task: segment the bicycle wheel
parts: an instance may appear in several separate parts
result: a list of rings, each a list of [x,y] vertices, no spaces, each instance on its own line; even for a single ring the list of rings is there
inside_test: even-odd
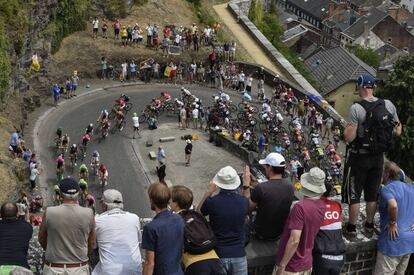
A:
[[[144,123],[147,119],[147,118],[146,114],[141,114],[139,117],[139,121],[140,123]]]
[[[126,122],[124,119],[118,127],[119,131],[122,132],[126,124]]]
[[[228,105],[228,107],[229,111],[233,113],[236,112],[237,112],[238,109],[237,106],[231,103]]]
[[[268,126],[267,128],[267,123],[266,123],[262,121],[260,121],[258,125],[258,126],[260,130],[261,131],[263,132],[267,130]]]
[[[126,102],[125,109],[127,111],[129,111],[133,106],[133,104],[129,102],[127,104]]]
[[[245,106],[244,102],[240,102],[238,105],[238,109],[241,110],[242,110],[246,107]]]

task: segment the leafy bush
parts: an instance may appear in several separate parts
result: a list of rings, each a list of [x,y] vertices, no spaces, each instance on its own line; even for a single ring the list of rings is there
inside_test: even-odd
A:
[[[372,49],[370,48],[366,48],[359,45],[346,45],[347,49],[356,55],[357,57],[370,66],[374,68],[378,68],[380,65],[380,58],[376,52]]]

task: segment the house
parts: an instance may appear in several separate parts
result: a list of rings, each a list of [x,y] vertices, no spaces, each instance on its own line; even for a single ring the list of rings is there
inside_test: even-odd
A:
[[[380,58],[381,61],[380,66],[382,68],[391,68],[396,61],[401,57],[409,55],[408,54],[408,53],[395,47],[392,45],[387,43],[382,46],[375,51]]]
[[[348,0],[346,1],[350,8],[359,13],[362,8],[369,7],[376,7],[382,4],[383,4],[383,0]]]
[[[360,15],[355,11],[349,8],[345,3],[341,3],[337,6],[333,1],[329,5],[328,13],[328,17],[322,21],[322,39],[321,44],[325,47],[335,47],[340,45],[341,39],[341,33],[347,28],[355,23],[359,19]]]
[[[400,3],[400,5],[404,7],[409,10],[409,11],[414,12],[414,1],[412,0],[401,0]]]
[[[285,31],[281,38],[282,42],[294,52],[296,52],[300,57],[304,53],[309,51],[309,47],[315,49],[319,47],[320,39],[320,32],[314,31],[312,28],[300,24],[296,26]]]
[[[322,21],[327,17],[328,7],[330,0],[286,0],[285,5],[285,9],[289,11],[318,28],[322,28]]]
[[[384,45],[384,42],[371,32],[372,28],[387,16],[386,13],[376,8],[371,8],[368,10],[364,9],[362,13],[360,18],[353,24],[344,30],[341,34],[341,46],[344,47],[348,44],[353,45],[359,45],[368,47],[376,49]]]
[[[356,91],[355,86],[356,81],[361,74],[369,74],[375,77],[377,71],[368,65],[342,47],[338,46],[327,49],[322,47],[306,59],[304,63],[306,67],[310,70],[314,79],[318,82],[320,91],[324,98],[333,104],[334,104],[335,108],[342,116],[347,117],[349,108],[358,98],[358,94]]]

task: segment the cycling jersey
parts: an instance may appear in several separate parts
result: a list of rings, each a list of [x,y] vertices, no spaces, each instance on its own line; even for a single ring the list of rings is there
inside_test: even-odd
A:
[[[54,185],[53,189],[54,193],[59,193],[60,191],[60,189],[58,185]]]
[[[84,191],[88,189],[88,184],[84,179],[80,179],[79,182],[80,189]]]
[[[271,112],[271,108],[269,104],[265,103],[263,103],[262,108],[265,113],[270,113]]]
[[[88,134],[92,132],[93,131],[93,127],[89,125],[88,125],[86,129],[86,133],[88,133]]]
[[[74,154],[77,153],[77,147],[71,147],[70,150],[70,154]]]
[[[62,140],[62,145],[67,145],[69,142],[69,137],[65,136],[64,136]]]
[[[80,169],[80,172],[83,173],[87,172],[88,170],[87,166],[84,164],[82,164],[79,169]]]
[[[101,176],[107,177],[108,175],[108,171],[105,166],[101,166],[103,167],[100,167],[99,172],[103,175]]]
[[[90,135],[89,134],[85,134],[82,138],[82,142],[85,147],[87,144],[91,139]]]
[[[162,97],[165,101],[169,101],[171,99],[171,95],[167,93],[164,93]]]
[[[91,162],[91,164],[98,164],[99,162],[99,156],[95,156],[97,157],[92,157]]]
[[[304,153],[302,153],[305,160],[310,160],[310,155],[308,150],[304,151],[302,152]]]

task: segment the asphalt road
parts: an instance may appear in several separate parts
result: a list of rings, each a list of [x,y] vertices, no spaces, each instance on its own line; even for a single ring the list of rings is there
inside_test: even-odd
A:
[[[117,132],[101,142],[98,137],[94,137],[92,141],[88,146],[88,157],[84,160],[88,165],[92,151],[97,149],[101,156],[101,162],[107,166],[109,171],[108,184],[106,188],[114,188],[120,191],[123,195],[126,210],[136,213],[141,217],[148,217],[152,216],[146,191],[148,182],[133,149],[132,130],[131,116],[133,112],[139,113],[145,105],[149,103],[153,97],[158,97],[162,91],[171,93],[173,97],[180,97],[180,86],[154,84],[114,88],[84,95],[73,99],[53,110],[43,118],[37,131],[37,135],[39,146],[36,150],[40,153],[40,159],[44,168],[44,172],[40,179],[41,181],[40,188],[44,188],[43,193],[50,194],[56,179],[55,171],[54,140],[56,129],[62,127],[64,133],[68,133],[71,139],[71,144],[79,143],[87,125],[91,122],[95,124],[100,111],[104,108],[110,109],[117,97],[122,93],[129,95],[134,106],[128,114],[126,128],[122,133]],[[204,101],[207,105],[211,104],[211,97],[215,93],[215,89],[197,86],[189,86],[188,89]],[[95,198],[101,197],[101,189],[98,184],[98,180],[91,177],[88,183],[90,191],[94,194]],[[78,166],[72,174],[67,157],[65,175],[78,178]],[[160,122],[174,121],[178,119],[163,115]],[[237,94],[231,93],[233,99]]]

